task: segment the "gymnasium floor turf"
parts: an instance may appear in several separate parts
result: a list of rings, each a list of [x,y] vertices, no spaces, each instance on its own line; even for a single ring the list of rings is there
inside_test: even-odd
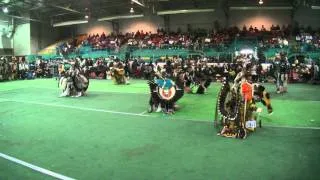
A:
[[[175,114],[170,116],[159,113],[147,113],[149,93],[146,81],[138,80],[132,80],[130,85],[115,85],[109,80],[91,80],[87,96],[78,98],[58,98],[59,92],[56,81],[52,79],[37,79],[39,80],[6,82],[0,83],[0,153],[19,159],[32,164],[75,179],[158,180],[170,179],[174,180],[205,179],[318,179],[320,163],[320,86],[301,84],[290,84],[288,93],[282,95],[272,94],[272,103],[274,110],[273,115],[267,115],[265,107],[261,117],[264,127],[259,129],[245,140],[231,139],[216,136],[217,130],[213,126],[214,111],[216,100],[220,86],[217,82],[211,85],[208,94],[202,95],[187,94],[178,103],[182,109]],[[53,178],[12,162],[0,157],[0,179],[53,179]],[[274,93],[274,85],[268,84],[268,90]]]

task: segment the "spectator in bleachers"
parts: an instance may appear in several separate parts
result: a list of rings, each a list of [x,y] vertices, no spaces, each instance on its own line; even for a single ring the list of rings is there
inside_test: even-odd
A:
[[[22,59],[21,59],[18,65],[19,69],[18,67],[18,73],[19,79],[25,79],[26,77],[26,73],[29,69],[29,67],[27,63],[24,58]]]

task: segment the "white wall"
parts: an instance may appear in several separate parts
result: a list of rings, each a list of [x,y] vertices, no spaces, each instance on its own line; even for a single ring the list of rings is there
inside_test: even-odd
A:
[[[31,48],[30,27],[30,23],[23,23],[25,24],[21,24],[16,27],[16,30],[13,37],[13,43],[14,55],[18,56],[21,55],[27,55],[31,54]]]
[[[216,9],[216,11],[211,13],[204,13],[182,14],[170,15],[170,21],[169,25],[171,31],[176,31],[179,27],[183,32],[187,31],[188,24],[190,24],[192,29],[202,28],[210,30],[214,28],[214,22],[218,20],[222,28],[223,27],[228,24],[230,26],[237,26],[241,29],[245,23],[248,27],[251,25],[260,29],[263,24],[268,30],[272,24],[277,25],[287,25],[292,23],[291,14],[291,10],[229,10],[229,21],[228,23],[223,12],[221,9]],[[120,32],[135,32],[139,30],[154,32],[159,28],[164,28],[164,20],[163,16],[151,16],[132,19],[125,19],[119,20],[119,28]],[[300,8],[296,13],[294,20],[305,26],[311,25],[313,27],[320,27],[320,10],[315,10]],[[76,26],[77,30],[76,31],[77,34],[84,34],[101,33],[103,32],[108,33],[112,32],[112,26],[111,22],[105,21],[103,22],[93,22]]]
[[[175,31],[179,28],[183,31],[187,31],[187,24],[191,24],[194,29],[200,28],[211,29],[213,28],[213,22],[219,19],[215,13],[198,13],[196,14],[184,14],[170,15],[170,30]],[[148,16],[146,17],[137,18],[131,19],[123,19],[119,20],[119,31],[124,33],[129,32],[134,32],[143,30],[145,32],[156,32],[158,28],[164,28],[164,16]],[[104,32],[108,34],[112,32],[112,26],[111,22],[105,21],[101,22],[90,22],[86,24],[76,25],[77,31],[76,29],[77,34],[93,34],[100,33]]]
[[[177,31],[179,27],[184,33],[185,31],[186,33],[188,24],[190,24],[192,29],[202,28],[205,29],[213,29],[214,21],[217,20],[218,20],[217,14],[213,12],[211,13],[201,13],[183,14],[169,15],[170,21],[170,31]]]
[[[150,17],[146,17],[131,19],[123,19],[119,21],[119,28],[120,32],[126,33],[127,32],[134,32],[143,30],[145,32],[157,32],[157,29],[160,28],[164,28],[164,22],[163,17],[157,16],[148,16]]]
[[[104,32],[105,34],[109,34],[113,31],[111,22],[105,21],[101,21],[103,22],[90,22],[86,24],[77,25],[76,28],[76,34],[98,34],[96,33],[101,34]]]
[[[229,23],[230,26],[238,26],[241,30],[244,25],[248,26],[247,27],[247,29],[251,25],[260,29],[263,24],[267,30],[270,30],[270,28],[272,24],[281,26],[291,24],[291,20],[290,15],[291,14],[290,10],[230,10],[230,14]]]
[[[279,24],[280,26],[290,24],[291,20],[290,16],[291,12],[288,10],[249,10],[245,11],[241,10],[230,10],[229,26],[237,26],[242,28],[245,23],[248,26],[253,25],[259,28],[264,24],[266,28],[270,28],[272,24],[276,25]],[[169,16],[170,21],[169,25],[171,31],[177,31],[179,27],[183,32],[187,31],[188,24],[190,24],[192,29],[202,28],[210,30],[214,28],[214,22],[218,20],[222,28],[227,24],[224,13],[220,10],[216,10],[215,12],[207,13],[179,14]],[[119,20],[119,24],[120,32],[135,32],[139,30],[148,31],[155,32],[159,28],[164,28],[164,20],[163,16],[149,16],[151,17],[146,17],[131,19],[125,19]],[[95,33],[101,33],[103,32],[108,33],[112,32],[112,24],[107,21],[103,22],[92,22],[87,24],[77,25],[77,34],[82,34],[86,33],[90,34]]]
[[[143,30],[145,32],[156,32],[159,27],[161,28],[164,27],[164,22],[162,17],[158,17],[152,16],[150,17],[146,17],[131,19],[122,19],[118,21],[119,23],[119,31],[124,33],[129,32],[134,32]],[[90,22],[86,24],[82,24],[75,26],[76,28],[76,34],[100,34],[104,32],[106,34],[110,34],[113,30],[112,23],[109,21],[103,21],[99,22],[95,21],[97,22]]]

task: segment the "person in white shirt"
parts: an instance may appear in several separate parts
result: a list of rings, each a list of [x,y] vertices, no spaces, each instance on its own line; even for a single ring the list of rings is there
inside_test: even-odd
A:
[[[288,40],[286,39],[283,40],[283,44],[286,48],[288,45]]]
[[[18,70],[20,79],[25,79],[26,77],[26,72],[27,72],[29,68],[28,64],[24,61],[20,62],[18,66],[19,66],[19,69]]]

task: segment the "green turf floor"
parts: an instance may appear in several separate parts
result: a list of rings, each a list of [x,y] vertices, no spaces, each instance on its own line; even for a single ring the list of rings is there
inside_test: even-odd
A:
[[[139,80],[133,80],[130,85],[113,85],[110,81],[100,80],[92,80],[86,97],[74,98],[58,98],[57,82],[52,79],[39,79],[41,80],[5,82],[0,84],[0,152],[17,158],[33,164],[76,179],[147,179],[170,179],[175,180],[200,179],[317,179],[320,165],[320,93],[320,86],[316,86],[301,84],[291,84],[287,94],[280,95],[274,94],[274,85],[267,85],[268,89],[272,94],[273,114],[269,115],[264,112],[261,117],[264,127],[244,140],[222,138],[215,135],[217,131],[212,124],[216,99],[220,84],[213,84],[206,95],[185,95],[179,102],[181,109],[175,114],[171,116],[155,113],[150,114],[146,113],[149,94],[146,82]],[[0,158],[0,179],[51,179],[51,177],[43,175],[6,160]]]

